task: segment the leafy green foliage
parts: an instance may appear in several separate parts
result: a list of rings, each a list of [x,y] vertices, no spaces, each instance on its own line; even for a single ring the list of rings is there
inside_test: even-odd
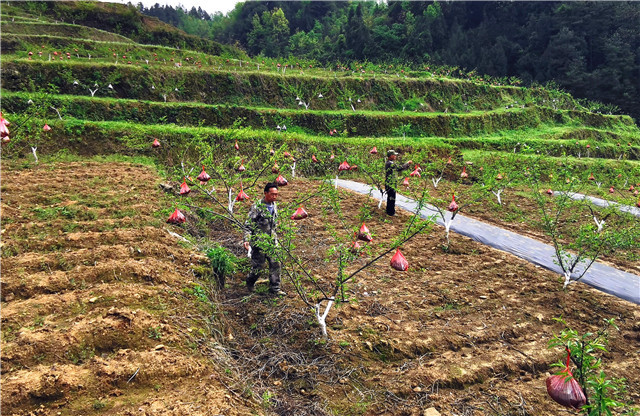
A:
[[[207,250],[206,254],[209,260],[213,272],[217,279],[219,287],[224,287],[226,277],[234,274],[238,266],[238,260],[236,256],[232,254],[229,250],[219,245],[215,245]]]
[[[597,332],[586,332],[582,334],[571,328],[562,318],[553,318],[565,326],[559,334],[555,334],[549,341],[548,348],[568,348],[571,354],[571,360],[576,367],[573,373],[575,378],[579,383],[587,399],[587,403],[582,409],[584,416],[596,416],[611,415],[614,410],[616,414],[637,415],[640,410],[634,406],[627,396],[625,378],[609,378],[603,369],[603,361],[599,356],[608,352],[607,347],[609,340],[609,329],[618,329],[613,318],[605,320],[603,325]],[[561,361],[551,366],[564,368],[565,364]]]

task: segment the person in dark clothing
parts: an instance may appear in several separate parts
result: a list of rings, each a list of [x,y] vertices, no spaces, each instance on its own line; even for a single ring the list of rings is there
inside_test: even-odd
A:
[[[277,205],[276,201],[278,194],[278,186],[274,183],[267,183],[264,189],[264,198],[252,205],[249,211],[247,220],[245,223],[244,246],[246,250],[251,250],[250,254],[251,258],[251,270],[246,280],[247,288],[249,292],[253,292],[255,284],[266,259],[269,265],[269,275],[270,287],[269,291],[273,294],[286,295],[286,293],[280,289],[280,264],[267,253],[265,249],[270,245],[278,245],[276,232],[277,220]]]
[[[387,200],[386,211],[387,215],[391,216],[395,215],[396,190],[398,179],[397,171],[398,172],[408,169],[413,162],[411,160],[401,165],[398,164],[397,159],[398,153],[394,150],[387,150],[387,157],[388,159],[385,164],[385,191],[387,194]]]

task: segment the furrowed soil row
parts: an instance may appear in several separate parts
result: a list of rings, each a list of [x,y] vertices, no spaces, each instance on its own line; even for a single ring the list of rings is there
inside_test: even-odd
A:
[[[5,167],[3,175],[2,302],[2,413],[21,415],[37,410],[41,414],[88,414],[107,407],[115,415],[144,409],[152,414],[161,401],[180,414],[217,414],[228,408],[234,409],[231,414],[250,414],[251,402],[229,392],[217,374],[222,372],[198,351],[210,343],[203,335],[209,331],[208,319],[212,316],[211,303],[192,294],[191,288],[199,285],[194,270],[203,268],[203,256],[178,247],[176,239],[168,234],[166,224],[155,216],[166,198],[157,187],[158,178],[151,168],[124,163],[75,162],[64,164],[43,164],[20,170]],[[79,216],[78,201],[87,201],[95,206],[93,220]],[[187,404],[170,398],[185,394],[184,388],[199,392]],[[143,214],[124,218],[119,214],[124,210],[138,211]]]

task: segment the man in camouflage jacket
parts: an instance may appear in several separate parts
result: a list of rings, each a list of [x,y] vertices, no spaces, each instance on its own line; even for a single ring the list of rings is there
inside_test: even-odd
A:
[[[255,284],[266,259],[269,264],[269,270],[270,292],[274,294],[284,295],[285,294],[280,288],[280,263],[274,259],[269,255],[269,251],[277,245],[277,236],[276,232],[277,220],[277,205],[276,201],[278,193],[278,186],[274,183],[267,183],[264,189],[264,198],[252,205],[249,211],[248,218],[245,223],[244,246],[247,250],[251,249],[251,270],[246,280],[247,288],[249,292],[253,292]]]

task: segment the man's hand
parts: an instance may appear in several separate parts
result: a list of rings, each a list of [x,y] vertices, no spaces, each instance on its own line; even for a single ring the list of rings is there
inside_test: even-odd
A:
[[[245,243],[244,241],[244,245],[243,243],[245,250],[247,250],[248,251],[250,247],[250,244],[247,240]]]
[[[413,165],[413,161],[411,160],[407,161],[409,162],[405,162],[411,165],[412,163]]]

